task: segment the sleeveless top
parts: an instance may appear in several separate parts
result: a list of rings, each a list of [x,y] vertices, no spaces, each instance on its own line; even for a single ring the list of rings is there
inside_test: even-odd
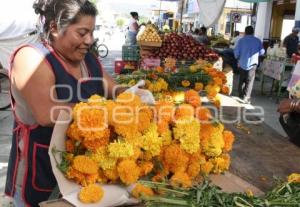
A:
[[[25,123],[20,120],[16,113],[22,114],[25,110],[20,108],[18,113],[16,110],[16,106],[21,106],[25,107],[25,102],[17,104],[16,101],[22,101],[18,95],[20,95],[12,91],[16,97],[12,96],[12,103],[15,120],[13,133],[12,144],[8,166],[7,177],[5,189],[5,193],[9,196],[13,196],[16,189],[17,177],[21,178],[22,198],[26,206],[38,206],[38,203],[47,200],[56,184],[57,186],[56,180],[52,172],[48,150],[52,134],[53,127],[45,127],[38,125],[33,119],[31,124]],[[84,81],[78,80],[66,71],[59,57],[52,51],[42,44],[37,44],[35,45],[28,45],[37,49],[42,53],[52,69],[55,77],[55,85],[68,85],[68,87],[56,87],[57,99],[68,100],[69,103],[76,103],[88,98],[92,95],[96,94],[100,95],[104,95],[103,83],[101,80],[103,76],[101,65],[96,57],[89,53],[87,53],[84,60],[87,70],[88,76]],[[32,116],[30,110],[27,115],[27,122]],[[14,54],[12,60],[17,52],[23,47],[28,46],[27,44],[18,49]],[[23,169],[23,175],[18,177],[18,175]],[[19,166],[22,160],[24,166]],[[70,93],[70,90],[75,91],[74,93]]]

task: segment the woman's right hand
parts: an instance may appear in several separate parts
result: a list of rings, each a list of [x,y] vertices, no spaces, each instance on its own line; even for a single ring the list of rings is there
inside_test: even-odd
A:
[[[290,107],[292,100],[293,99],[283,99],[279,104],[277,111],[281,114],[285,114],[290,112],[291,107]]]

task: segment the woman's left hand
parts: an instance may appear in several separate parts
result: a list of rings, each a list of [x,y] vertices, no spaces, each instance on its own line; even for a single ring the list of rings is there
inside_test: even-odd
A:
[[[279,103],[279,105],[277,111],[282,114],[285,114],[290,112],[290,107],[292,99],[285,99],[283,100]]]

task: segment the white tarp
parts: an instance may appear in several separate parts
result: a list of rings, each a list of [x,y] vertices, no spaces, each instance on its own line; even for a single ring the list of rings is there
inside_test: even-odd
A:
[[[205,27],[209,27],[214,25],[219,19],[220,15],[222,14],[225,3],[225,0],[198,0],[199,10],[199,14],[198,18],[200,22],[200,24],[204,24]]]
[[[36,30],[36,25],[38,18],[34,11],[33,7],[33,0],[10,0],[2,3],[0,7],[0,61],[4,68],[9,69],[9,60],[11,55],[16,48],[24,44],[33,43],[37,41],[38,35],[27,36],[28,34]]]

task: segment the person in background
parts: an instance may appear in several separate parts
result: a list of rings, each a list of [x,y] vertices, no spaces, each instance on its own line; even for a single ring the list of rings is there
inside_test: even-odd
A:
[[[239,40],[234,50],[234,57],[238,60],[239,70],[239,75],[240,73],[239,80],[238,88],[239,98],[245,103],[250,103],[250,100],[254,82],[255,78],[255,74],[257,67],[259,63],[259,57],[265,53],[262,43],[259,39],[254,36],[254,30],[252,26],[247,26],[245,29],[245,36]]]
[[[240,32],[239,31],[235,31],[234,34],[234,35],[231,41],[230,42],[230,48],[233,49],[234,49],[237,44],[237,43],[242,37],[241,35],[240,37]]]
[[[300,28],[293,28],[292,33],[288,35],[288,36],[284,38],[283,45],[287,50],[286,49],[287,55],[290,59],[294,53],[299,55],[298,50],[299,39],[298,35],[300,30]]]
[[[126,45],[136,45],[137,41],[136,37],[139,29],[138,20],[139,20],[139,16],[137,12],[130,12],[131,18],[129,22],[127,35],[126,36]]]
[[[203,26],[200,28],[200,32],[199,35],[197,39],[199,40],[197,41],[205,45],[209,45],[210,43],[210,41],[207,35],[207,28]]]
[[[33,45],[25,45],[16,50],[11,59],[11,66],[10,71],[12,103],[13,114],[15,119],[13,133],[11,150],[9,160],[6,180],[5,193],[13,198],[14,206],[20,207],[29,206],[37,206],[41,202],[47,200],[57,183],[52,171],[48,150],[52,135],[54,125],[58,117],[60,111],[64,109],[70,113],[77,102],[84,101],[95,94],[109,98],[113,98],[127,89],[119,87],[103,68],[98,58],[90,53],[89,49],[94,41],[93,34],[97,11],[93,3],[87,0],[37,0],[34,4],[35,12],[44,20],[43,33],[43,42]],[[146,90],[131,87],[128,92],[136,93],[140,96],[151,93]]]
[[[279,120],[281,125],[287,134],[290,139],[290,141],[299,146],[300,146],[300,99],[292,98],[290,99],[284,99],[279,103],[278,110],[276,110],[280,113],[280,117]]]

